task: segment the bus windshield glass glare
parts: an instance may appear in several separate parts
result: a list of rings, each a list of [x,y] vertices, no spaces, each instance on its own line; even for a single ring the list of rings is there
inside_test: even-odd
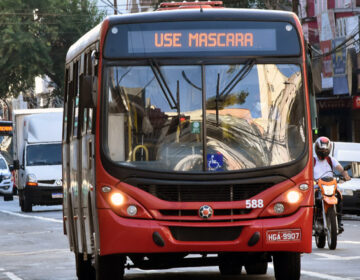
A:
[[[301,67],[296,64],[257,64],[253,58],[242,64],[193,65],[172,65],[160,66],[154,61],[148,65],[130,66],[112,66],[106,68],[106,83],[104,137],[104,150],[110,161],[125,167],[173,172],[224,172],[267,167],[288,163],[297,159],[303,154],[306,142],[305,99],[302,84]]]
[[[292,56],[300,56],[300,45],[298,35],[295,28],[289,23],[283,22],[262,22],[230,21],[199,21],[193,22],[189,22],[177,22],[134,24],[127,24],[117,25],[110,28],[105,43],[104,56],[107,58],[124,58],[135,57],[196,56],[237,55]]]

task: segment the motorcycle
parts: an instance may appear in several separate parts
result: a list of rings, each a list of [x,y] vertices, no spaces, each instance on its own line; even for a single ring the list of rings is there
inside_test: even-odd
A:
[[[324,248],[326,240],[327,239],[328,246],[330,250],[335,250],[337,245],[337,236],[343,232],[339,230],[337,215],[337,205],[342,196],[338,188],[338,182],[342,179],[341,176],[336,176],[334,173],[334,176],[327,176],[320,178],[316,181],[318,188],[315,189],[315,202],[314,206],[313,227],[313,235],[315,236],[315,240],[317,248]],[[350,166],[347,166],[343,169],[347,170],[350,169]]]

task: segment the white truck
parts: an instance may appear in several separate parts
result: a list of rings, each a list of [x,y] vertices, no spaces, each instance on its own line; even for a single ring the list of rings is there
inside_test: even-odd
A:
[[[13,113],[14,135],[13,158],[14,158],[15,182],[18,190],[20,207],[23,212],[32,212],[32,205],[55,205],[62,204],[63,191],[62,190],[62,150],[61,146],[62,132],[62,108],[50,108],[48,109],[36,109],[14,110]]]

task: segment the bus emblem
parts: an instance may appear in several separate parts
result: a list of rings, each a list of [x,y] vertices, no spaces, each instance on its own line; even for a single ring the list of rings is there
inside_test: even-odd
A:
[[[206,205],[204,205],[200,207],[199,212],[199,216],[204,219],[209,219],[213,214],[213,210],[210,206]]]

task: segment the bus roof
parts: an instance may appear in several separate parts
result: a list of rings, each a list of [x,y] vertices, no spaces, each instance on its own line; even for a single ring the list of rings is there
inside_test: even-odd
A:
[[[141,23],[166,22],[187,21],[225,20],[246,21],[272,21],[289,22],[295,24],[295,14],[291,12],[270,10],[249,9],[221,8],[203,9],[177,9],[149,12],[131,14],[121,15],[113,15],[106,18],[109,22],[109,27],[118,24]],[[103,21],[84,35],[70,47],[67,53],[66,60],[67,63],[71,61],[79,55],[84,49],[100,40],[100,34]]]

